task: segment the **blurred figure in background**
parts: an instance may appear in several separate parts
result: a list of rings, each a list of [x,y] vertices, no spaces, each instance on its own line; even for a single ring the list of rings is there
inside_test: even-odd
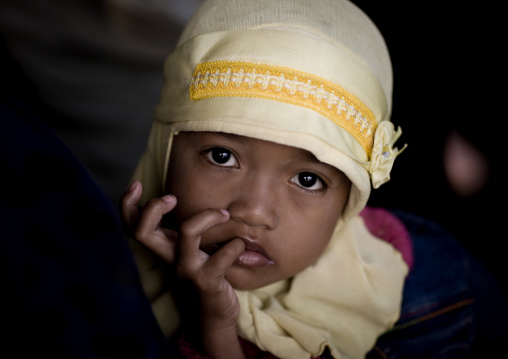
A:
[[[143,1],[129,0],[63,1],[1,0],[0,5],[0,52],[3,63],[1,69],[0,135],[1,140],[2,192],[0,203],[2,238],[0,244],[2,289],[2,325],[8,333],[2,340],[3,352],[26,356],[50,354],[53,358],[175,358],[179,354],[168,345],[154,318],[147,300],[142,291],[137,272],[118,222],[117,204],[145,147],[154,107],[159,97],[163,61],[173,47],[183,25],[200,2],[196,0]]]
[[[3,0],[0,4],[0,35],[2,39],[2,58],[7,58],[9,65],[2,68],[2,80],[5,86],[54,129],[58,135],[78,158],[83,162],[110,199],[116,206],[143,151],[151,122],[153,109],[158,100],[162,82],[161,74],[164,59],[172,49],[183,25],[201,1],[197,0],[156,0],[152,1],[128,0],[81,0],[64,2],[52,0]]]
[[[507,188],[501,183],[504,158],[503,144],[507,126],[499,109],[503,94],[497,85],[501,59],[495,51],[500,33],[499,11],[494,7],[449,6],[436,8],[433,4],[413,3],[405,4],[354,0],[375,22],[385,36],[394,68],[393,121],[404,129],[403,135],[409,144],[407,156],[400,156],[400,165],[394,169],[391,181],[371,195],[370,205],[391,202],[395,208],[401,208],[437,222],[453,234],[461,244],[481,260],[493,271],[506,294],[508,293],[508,279],[504,272],[504,255],[497,247],[507,236],[503,227]]]

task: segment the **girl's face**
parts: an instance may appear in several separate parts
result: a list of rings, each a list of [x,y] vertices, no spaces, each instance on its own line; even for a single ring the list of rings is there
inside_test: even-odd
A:
[[[246,290],[258,288],[293,276],[315,263],[326,247],[347,201],[351,183],[342,172],[331,166],[320,162],[308,151],[271,142],[241,136],[207,132],[183,132],[174,138],[168,174],[167,192],[176,196],[178,203],[172,213],[178,224],[208,208],[228,209],[231,218],[225,223],[218,225],[202,234],[200,249],[211,255],[225,243],[234,238],[240,238],[245,242],[246,250],[226,272],[226,278],[235,289]]]

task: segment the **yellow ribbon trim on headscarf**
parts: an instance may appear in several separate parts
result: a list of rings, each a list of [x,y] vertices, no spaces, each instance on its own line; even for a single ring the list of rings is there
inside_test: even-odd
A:
[[[341,87],[316,75],[284,67],[271,65],[232,61],[215,61],[198,64],[194,73],[189,90],[191,100],[198,100],[215,97],[254,97],[279,101],[314,110],[349,132],[361,145],[369,156],[373,145],[373,138],[377,125],[375,118],[371,110],[354,96]]]

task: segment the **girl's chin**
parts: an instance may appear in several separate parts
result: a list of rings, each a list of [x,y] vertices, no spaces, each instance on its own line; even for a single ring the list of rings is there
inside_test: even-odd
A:
[[[266,286],[276,282],[281,279],[269,280],[267,279],[266,275],[261,274],[256,271],[255,268],[247,268],[238,264],[234,264],[226,273],[225,278],[231,285],[235,290],[245,291],[250,290],[255,290]]]

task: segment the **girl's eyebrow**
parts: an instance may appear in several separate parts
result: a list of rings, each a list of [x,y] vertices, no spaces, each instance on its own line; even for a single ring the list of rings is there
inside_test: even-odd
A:
[[[321,164],[326,165],[326,164],[317,159],[312,153],[306,150],[301,149],[297,149],[299,150],[299,155],[298,157],[302,160],[310,162],[317,164]]]
[[[299,153],[298,157],[300,160],[308,162],[313,164],[314,165],[321,167],[325,170],[331,171],[338,175],[343,176],[344,174],[342,171],[333,166],[321,161],[315,157],[315,155],[308,151],[307,150],[299,149]]]
[[[211,138],[211,139],[215,138],[220,137],[230,140],[239,142],[243,136],[232,134],[221,132],[204,132],[200,133],[202,134],[207,138]]]

